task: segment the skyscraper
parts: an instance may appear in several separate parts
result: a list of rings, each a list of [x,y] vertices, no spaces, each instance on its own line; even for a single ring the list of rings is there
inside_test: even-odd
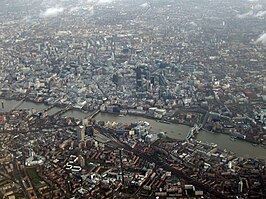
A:
[[[84,167],[86,165],[86,161],[85,161],[84,157],[83,157],[80,155],[79,154],[78,160],[81,167]]]
[[[136,77],[137,81],[139,79],[141,79],[142,73],[141,67],[139,65],[136,69]]]
[[[84,141],[85,135],[85,126],[78,126],[77,133],[77,137],[79,141]]]
[[[139,65],[136,69],[136,89],[137,91],[141,91],[142,85],[142,71],[140,66]]]

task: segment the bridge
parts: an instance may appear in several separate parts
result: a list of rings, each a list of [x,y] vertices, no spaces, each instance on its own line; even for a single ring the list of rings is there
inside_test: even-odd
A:
[[[204,127],[206,124],[210,116],[210,113],[208,112],[207,111],[203,119],[201,124],[199,126],[196,124],[190,129],[186,137],[186,139],[187,141],[191,139],[192,138],[194,138],[195,134],[198,134],[201,129],[204,128]]]
[[[21,100],[10,110],[11,112],[15,110],[22,105],[25,100],[25,98],[24,98]]]
[[[196,124],[191,128],[186,137],[186,140],[188,140],[194,137],[196,133],[197,135],[201,129],[204,128],[210,116],[212,119],[212,117],[216,117],[226,119],[231,119],[230,117],[222,115],[223,114],[212,112],[206,112],[206,113],[202,121],[202,122],[199,126]]]
[[[68,106],[61,110],[57,112],[52,115],[54,117],[58,117],[58,118],[68,111],[72,109],[72,107],[73,106],[69,105]]]
[[[47,112],[53,108],[55,107],[55,103],[51,105],[42,111],[43,112]]]
[[[55,101],[54,102],[54,103],[42,111],[42,112],[46,112],[50,110],[56,106],[56,103],[60,101],[62,99],[60,98]]]
[[[10,111],[11,112],[15,110],[22,105],[24,101],[25,101],[27,96],[29,95],[30,91],[30,89],[28,89],[25,94],[25,98],[24,96],[23,99],[18,102]]]
[[[100,111],[98,108],[97,110],[95,110],[87,117],[85,119],[89,120],[94,118]]]
[[[201,125],[202,127],[203,128],[204,128],[209,118],[210,114],[211,113],[207,112],[204,117]]]
[[[202,125],[198,126],[196,123],[190,130],[187,135],[186,138],[186,140],[189,140],[195,136],[195,134],[198,134],[199,132],[200,129],[201,131]]]
[[[209,112],[209,114],[213,117],[217,117],[229,120],[232,118],[227,116],[226,116],[219,113],[213,112]]]

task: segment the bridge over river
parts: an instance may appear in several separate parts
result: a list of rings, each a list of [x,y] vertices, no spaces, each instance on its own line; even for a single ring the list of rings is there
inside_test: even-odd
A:
[[[195,134],[198,134],[199,132],[202,128],[201,124],[199,127],[196,123],[190,130],[187,135],[186,138],[186,140],[191,140],[189,139],[194,138]]]
[[[188,140],[192,138],[197,134],[204,128],[206,124],[210,117],[211,118],[216,117],[225,119],[226,120],[230,119],[230,117],[222,115],[218,113],[212,112],[206,112],[206,113],[203,118],[202,123],[200,125],[196,124],[190,129],[186,137],[186,140]]]

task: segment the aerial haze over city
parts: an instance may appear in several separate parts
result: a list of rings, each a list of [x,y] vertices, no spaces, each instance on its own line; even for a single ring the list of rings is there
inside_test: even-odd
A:
[[[262,199],[266,197],[266,0],[0,0],[0,199],[58,199],[135,198],[146,199],[203,198]]]

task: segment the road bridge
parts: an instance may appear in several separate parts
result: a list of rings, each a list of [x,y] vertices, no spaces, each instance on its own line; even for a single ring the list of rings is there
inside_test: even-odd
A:
[[[56,106],[56,103],[60,101],[62,99],[60,98],[55,101],[54,102],[54,103],[42,111],[42,112],[46,112],[50,110]]]
[[[23,99],[22,99],[9,111],[11,112],[15,110],[22,105],[24,101],[25,101],[27,96],[29,95],[30,91],[30,89],[28,89],[25,94],[25,98],[24,96]]]
[[[68,106],[61,110],[57,112],[52,115],[54,117],[60,117],[61,116],[68,111],[72,109],[72,107],[73,106],[69,105]]]
[[[93,117],[97,117],[96,116],[100,111],[100,109],[96,109],[98,110],[94,110],[88,117],[84,118],[89,120],[95,118]]]
[[[198,134],[200,129],[201,129],[201,124],[199,127],[196,123],[190,130],[187,135],[186,138],[186,140],[191,140],[189,139],[194,138],[195,134]]]

